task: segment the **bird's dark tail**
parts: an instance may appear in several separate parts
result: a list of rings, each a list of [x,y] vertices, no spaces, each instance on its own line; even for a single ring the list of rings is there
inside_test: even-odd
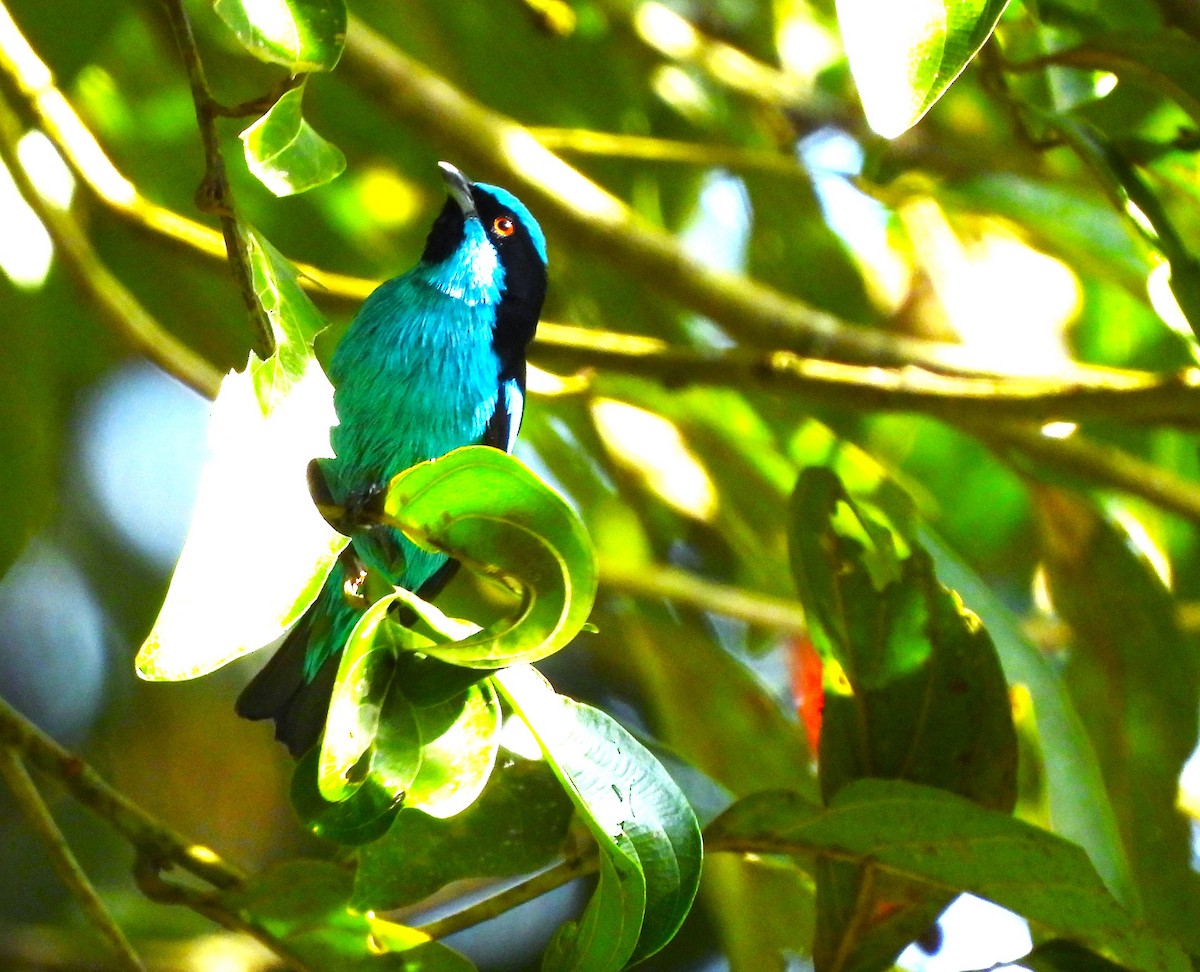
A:
[[[235,706],[236,714],[251,720],[272,719],[275,724],[275,736],[295,757],[299,757],[318,742],[324,727],[338,668],[341,648],[357,620],[358,613],[342,596],[344,574],[340,563],[335,566],[318,598],[289,633],[274,655],[238,696]]]

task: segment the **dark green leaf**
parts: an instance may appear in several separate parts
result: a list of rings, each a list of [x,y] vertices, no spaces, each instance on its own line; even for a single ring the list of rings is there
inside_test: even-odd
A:
[[[1039,945],[1020,960],[1021,966],[1035,972],[1137,972],[1109,961],[1071,942],[1059,940],[1053,940]]]
[[[688,912],[698,886],[702,853],[699,827],[690,808],[669,775],[645,748],[603,712],[557,695],[534,669],[523,666],[505,670],[494,677],[498,687],[518,716],[527,723],[599,845],[601,858],[600,883],[581,921],[564,926],[549,946],[544,967],[548,970],[611,970],[652,955],[670,940]]]
[[[215,0],[214,9],[248,51],[261,60],[285,66],[292,74],[332,70],[340,58],[345,39],[348,18],[345,0]]]
[[[1016,744],[1006,686],[992,642],[976,617],[965,610],[956,595],[938,584],[929,555],[913,541],[893,532],[881,514],[850,498],[834,473],[817,466],[803,471],[792,504],[792,565],[814,642],[825,658],[826,699],[821,742],[821,781],[827,798],[851,780],[867,776],[908,779],[960,793],[987,805],[1010,810],[1015,798]]]
[[[1028,918],[1037,933],[1064,939],[1120,965],[1146,972],[1185,972],[1190,964],[1179,946],[1161,938],[1141,926],[1113,900],[1080,848],[1054,835],[941,790],[900,781],[861,780],[844,787],[824,809],[790,793],[766,792],[742,800],[706,828],[709,847],[757,853],[792,854],[801,862],[815,856],[852,864],[863,870],[898,877],[944,895],[967,891],[988,899]]]
[[[247,885],[223,896],[223,902],[306,965],[330,972],[471,972],[475,967],[463,957],[416,930],[386,922],[348,907],[352,878],[348,870],[326,862],[292,860],[254,877]]]
[[[298,815],[308,829],[318,836],[347,845],[365,844],[378,839],[386,832],[402,806],[404,794],[382,786],[370,776],[350,796],[338,803],[330,803],[321,796],[318,786],[319,762],[319,747],[314,747],[299,760],[293,772],[291,787],[291,801]]]
[[[500,580],[521,595],[518,611],[474,633],[460,624],[452,641],[423,648],[424,653],[455,665],[484,669],[541,659],[565,646],[579,631],[590,613],[596,587],[596,565],[590,539],[577,514],[559,495],[512,456],[492,448],[477,446],[460,448],[435,461],[415,466],[391,480],[384,510],[391,520],[417,543],[446,552],[477,573]],[[407,597],[412,608],[428,618],[437,613]]]
[[[452,881],[471,878],[504,877],[530,872],[548,863],[563,845],[574,808],[545,761],[506,757],[500,760],[478,799],[460,814],[442,820],[416,810],[403,809],[385,836],[360,850],[355,880],[354,904],[358,909],[383,911],[415,903]]]
[[[1200,949],[1200,879],[1190,866],[1192,827],[1178,806],[1178,775],[1197,743],[1196,711],[1200,704],[1200,671],[1193,647],[1179,630],[1173,596],[1121,527],[1103,517],[1077,494],[1041,487],[1036,493],[1043,532],[1046,573],[1052,602],[1073,633],[1073,646],[1064,675],[1094,743],[1149,920],[1195,949]]]
[[[241,133],[247,165],[251,172],[276,195],[282,197],[301,193],[331,181],[344,171],[347,162],[342,152],[319,135],[302,116],[303,85],[285,92],[266,113]]]

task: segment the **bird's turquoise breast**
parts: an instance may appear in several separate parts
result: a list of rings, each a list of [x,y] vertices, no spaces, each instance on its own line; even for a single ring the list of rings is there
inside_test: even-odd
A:
[[[385,483],[393,476],[416,463],[438,457],[458,447],[480,441],[497,404],[499,362],[492,348],[495,302],[484,299],[469,301],[443,291],[444,280],[430,279],[437,268],[422,267],[381,287],[370,296],[336,349],[330,368],[339,423],[330,433],[336,458],[323,466],[334,498],[343,503],[356,491]],[[402,576],[390,576],[391,581],[415,590],[446,558],[420,551],[397,534],[407,562]],[[373,544],[356,541],[355,546],[368,565],[391,575]]]

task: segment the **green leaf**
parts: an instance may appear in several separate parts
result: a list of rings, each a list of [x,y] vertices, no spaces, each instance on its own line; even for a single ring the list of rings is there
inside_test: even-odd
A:
[[[239,223],[238,231],[247,251],[256,297],[269,321],[275,345],[274,353],[264,361],[252,352],[248,366],[264,416],[269,415],[292,395],[296,387],[321,369],[313,352],[313,341],[329,325],[302,288],[294,265],[251,227]],[[326,380],[323,385],[315,381],[311,394],[316,408],[322,395],[328,397],[328,410],[332,415],[332,388]],[[332,456],[327,450],[313,456]]]
[[[314,747],[298,761],[293,772],[290,795],[293,806],[304,825],[315,835],[346,845],[361,845],[376,840],[385,834],[401,808],[404,794],[384,785],[370,775],[344,799],[335,803],[325,800],[321,795],[318,783],[319,771],[319,747]]]
[[[332,70],[340,59],[345,39],[348,15],[345,0],[214,0],[214,10],[248,51],[262,61],[283,65],[293,74]]]
[[[277,196],[283,197],[300,193],[332,181],[345,170],[346,160],[341,150],[320,136],[302,116],[303,84],[284,93],[268,111],[241,133],[247,165],[251,173]]]
[[[421,739],[421,759],[419,772],[408,788],[405,805],[437,818],[452,817],[470,807],[479,796],[493,771],[499,746],[500,716],[499,702],[490,680],[483,680],[471,686],[457,698],[434,706],[413,708]]]
[[[562,970],[607,972],[652,955],[670,941],[689,910],[698,887],[702,854],[700,832],[694,814],[672,779],[650,753],[605,713],[558,695],[534,669],[522,665],[499,672],[493,678],[501,694],[530,729],[599,845],[601,862],[599,885],[580,922],[563,925],[548,948],[543,967],[548,972]]]
[[[156,681],[189,679],[204,675],[277,639],[313,603],[347,538],[333,530],[315,509],[307,484],[307,465],[315,457],[332,457],[328,429],[337,422],[332,387],[312,352],[312,341],[328,325],[299,285],[294,267],[251,227],[238,226],[248,253],[256,293],[274,332],[276,351],[265,361],[251,353],[246,371],[227,374],[211,410],[209,432],[210,459],[205,466],[188,537],[159,616],[135,660],[140,677]]]
[[[928,530],[922,532],[921,541],[934,554],[939,572],[977,611],[994,637],[1008,681],[1027,687],[1032,697],[1043,754],[1051,825],[1055,832],[1082,846],[1112,893],[1128,908],[1139,899],[1094,749],[1062,678],[1040,649],[1029,640],[1013,613],[957,555]]]
[[[894,138],[915,124],[949,87],[988,38],[1009,0],[912,0],[902,3],[879,3],[872,0],[837,0],[836,9],[847,56],[870,126],[883,137]]]
[[[948,789],[985,804],[1009,811],[1015,800],[1016,743],[1006,685],[991,638],[955,595],[938,583],[928,552],[891,529],[882,514],[851,498],[833,471],[817,466],[803,471],[793,497],[791,516],[791,551],[793,571],[814,642],[825,658],[825,703],[820,752],[822,790],[827,798],[851,780],[867,776],[907,779]]]
[[[531,872],[548,863],[562,849],[574,808],[546,762],[506,756],[499,761],[476,802],[452,818],[440,819],[417,810],[403,809],[385,836],[359,850],[353,905],[362,910],[386,911],[418,902],[452,881],[471,878],[504,877]]]
[[[795,855],[800,863],[814,856],[851,863],[866,873],[891,875],[944,894],[970,891],[1028,918],[1037,934],[1067,940],[1112,962],[1143,972],[1186,972],[1191,966],[1180,947],[1143,928],[1113,899],[1079,847],[1049,833],[946,792],[905,782],[867,779],[848,785],[824,808],[791,793],[766,792],[743,799],[707,827],[706,838],[711,849]]]
[[[393,688],[397,652],[390,639],[378,637],[381,625],[387,624],[393,637],[411,639],[413,650],[420,650],[426,640],[387,621],[388,599],[376,602],[361,615],[347,641],[339,663],[318,760],[318,789],[322,799],[334,803],[347,799],[370,776],[386,791],[401,797],[417,775],[421,759],[421,737],[413,708],[399,687]],[[382,741],[377,738],[381,732],[387,736]]]
[[[1200,947],[1200,878],[1191,867],[1192,826],[1178,806],[1178,776],[1197,744],[1196,712],[1200,705],[1200,671],[1193,648],[1179,628],[1174,599],[1143,553],[1135,549],[1128,533],[1077,494],[1042,486],[1035,490],[1049,594],[1058,614],[1071,628],[1073,642],[1063,674],[1095,745],[1148,920],[1197,951]]]
[[[136,658],[138,675],[153,682],[198,678],[277,639],[313,603],[347,538],[335,532],[317,512],[308,490],[305,469],[311,457],[331,454],[328,429],[335,421],[329,383],[315,363],[265,417],[248,372],[228,374],[212,407],[209,432],[210,458],[204,469],[190,531],[158,618]]]
[[[579,517],[559,495],[512,456],[490,447],[472,446],[455,450],[439,459],[412,467],[391,480],[384,508],[389,520],[417,543],[452,555],[474,572],[499,580],[521,595],[518,611],[472,634],[460,626],[461,639],[423,649],[429,655],[455,665],[484,669],[541,659],[564,647],[586,623],[596,591],[596,563],[590,539]],[[420,614],[431,616],[429,606],[400,594]]]
[[[415,929],[387,922],[348,907],[352,877],[346,869],[327,862],[294,859],[253,877],[246,885],[222,896],[222,902],[308,967],[337,972],[385,972],[472,972],[473,963]]]

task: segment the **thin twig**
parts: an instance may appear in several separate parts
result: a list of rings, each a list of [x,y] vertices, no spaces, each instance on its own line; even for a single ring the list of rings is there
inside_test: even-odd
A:
[[[573,856],[505,890],[454,913],[419,927],[420,931],[437,940],[492,919],[576,879],[595,872],[599,864],[598,855],[592,854]]]
[[[0,745],[11,747],[33,768],[63,784],[73,797],[112,826],[123,837],[149,859],[161,865],[172,864],[222,890],[240,886],[246,878],[242,872],[226,862],[208,847],[190,841],[150,815],[108,784],[84,762],[63,748],[0,698]]]
[[[40,219],[56,246],[75,282],[109,326],[131,346],[184,383],[209,398],[214,398],[221,382],[220,372],[206,360],[165,330],[103,263],[72,216],[49,203],[39,192],[20,162],[15,146],[22,135],[20,123],[6,101],[0,96],[0,160],[8,169],[22,196]]]
[[[1016,453],[1021,457],[1031,458],[1060,472],[1066,472],[1097,485],[1102,484],[1144,499],[1163,509],[1176,513],[1194,522],[1200,522],[1200,488],[1193,482],[1113,447],[1090,442],[1073,435],[1063,439],[1048,438],[1035,428],[1009,423],[984,426],[968,425],[967,430],[1002,454]]]
[[[703,579],[681,569],[660,565],[624,564],[606,557],[600,561],[600,582],[610,590],[638,597],[662,598],[684,605],[769,628],[795,633],[807,631],[804,612],[798,602]]]
[[[75,897],[89,921],[110,944],[120,968],[134,972],[144,972],[145,968],[126,937],[109,913],[105,905],[79,864],[19,756],[11,747],[0,747],[0,773],[29,825],[45,845],[54,868],[62,882]]]
[[[181,0],[162,0],[187,73],[205,157],[205,173],[196,194],[197,205],[200,210],[218,216],[221,225],[228,259],[238,287],[256,330],[259,357],[266,358],[274,351],[275,341],[270,322],[255,290],[248,251],[237,224],[233,195],[227,177],[215,121],[223,109],[211,95],[191,24]]]

